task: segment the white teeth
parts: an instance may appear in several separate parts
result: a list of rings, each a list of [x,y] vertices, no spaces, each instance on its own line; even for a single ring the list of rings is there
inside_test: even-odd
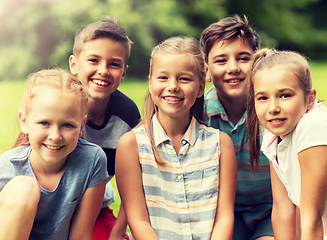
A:
[[[56,146],[46,145],[46,147],[52,150],[57,150],[61,148],[60,146]]]
[[[239,79],[232,79],[234,80],[229,80],[228,83],[236,83],[240,81]]]
[[[171,101],[177,101],[175,102],[182,100],[179,98],[175,98],[165,97],[166,100]]]
[[[109,85],[109,83],[104,81],[98,80],[93,80],[94,83],[98,85],[105,86]]]

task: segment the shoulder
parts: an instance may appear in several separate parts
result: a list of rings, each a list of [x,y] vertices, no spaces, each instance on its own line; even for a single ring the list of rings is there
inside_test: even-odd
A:
[[[124,104],[122,105],[127,106],[132,109],[137,109],[137,107],[134,101],[124,94],[118,90],[115,90],[110,96],[110,100],[109,98],[110,105],[111,103]]]
[[[327,108],[321,104],[312,109],[305,114],[303,116],[298,123],[292,135],[292,142],[296,145],[298,152],[310,146],[327,145]]]
[[[295,130],[296,134],[299,134],[299,132],[303,132],[305,131],[312,134],[317,133],[320,135],[327,130],[327,108],[322,104],[318,104],[320,105],[316,106],[312,109],[303,115],[299,122],[298,123]]]
[[[134,101],[118,90],[115,90],[110,96],[109,102],[110,106],[108,109],[108,114],[117,116],[127,123],[127,124],[131,126],[131,128],[138,124],[138,123],[140,119],[140,114],[137,106]]]
[[[29,153],[31,149],[31,146],[29,145],[23,145],[9,150],[0,155],[0,160],[3,161],[5,160],[10,161],[22,161],[28,158]]]
[[[120,139],[119,138],[117,149],[119,145],[120,148],[121,147],[126,147],[128,149],[127,147],[134,147],[136,143],[136,137],[134,131],[130,131],[122,135]],[[141,128],[136,128],[139,129]]]
[[[87,156],[87,158],[92,158],[92,156],[95,157],[102,159],[106,159],[106,155],[101,147],[97,145],[80,138],[78,141],[77,145],[73,153],[76,154],[84,156]]]

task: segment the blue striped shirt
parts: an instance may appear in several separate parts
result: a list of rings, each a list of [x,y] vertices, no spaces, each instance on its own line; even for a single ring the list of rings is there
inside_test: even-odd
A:
[[[151,225],[160,239],[190,239],[210,239],[216,212],[218,193],[219,169],[220,148],[219,139],[219,131],[199,124],[197,120],[193,117],[187,130],[181,141],[181,147],[178,156],[173,147],[172,141],[166,134],[155,115],[152,121],[153,127],[153,135],[155,144],[161,156],[164,160],[166,164],[159,164],[155,159],[150,143],[143,126],[133,129],[135,133],[138,145],[144,192]]]
[[[238,165],[237,184],[235,204],[234,210],[241,213],[245,221],[250,228],[258,221],[266,217],[271,213],[272,203],[272,197],[270,177],[269,162],[267,158],[261,153],[260,156],[260,161],[261,165],[255,167],[255,173],[254,175],[251,169],[249,151],[249,147],[247,139],[247,134],[246,121],[247,117],[246,112],[235,126],[230,122],[226,113],[218,97],[215,87],[211,87],[208,91],[205,92],[204,115],[205,119],[209,126],[220,130],[228,134],[232,139],[235,149]]]

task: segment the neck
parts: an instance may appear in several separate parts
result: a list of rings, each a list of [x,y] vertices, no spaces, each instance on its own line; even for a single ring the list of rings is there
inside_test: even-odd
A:
[[[109,97],[108,99],[100,100],[92,98],[89,98],[88,105],[88,112],[89,120],[91,120],[94,124],[98,125],[102,125],[106,114],[106,110],[109,102]]]
[[[218,96],[220,101],[222,104],[225,110],[229,120],[230,121],[235,125],[237,124],[242,117],[246,109],[246,97],[236,98],[237,99],[230,98],[226,98],[219,96]]]
[[[173,145],[176,152],[176,154],[178,154],[181,146],[181,141],[185,133],[186,132],[190,122],[190,115],[182,117],[176,118],[172,118],[168,117],[163,114],[162,113],[162,117],[158,112],[157,116],[158,120],[164,129],[168,137],[173,141]]]

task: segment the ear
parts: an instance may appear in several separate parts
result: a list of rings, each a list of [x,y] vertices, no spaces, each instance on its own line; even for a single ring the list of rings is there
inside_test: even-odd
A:
[[[308,111],[313,108],[316,98],[316,89],[312,89],[308,97],[308,101],[307,110]]]
[[[148,76],[148,86],[149,90],[148,90],[151,95],[151,86],[150,88],[151,84],[151,80],[150,82],[151,78],[152,77]]]
[[[83,120],[82,124],[80,128],[79,138],[81,138],[83,134],[83,129],[86,123],[87,119],[87,115],[86,114]]]
[[[209,65],[205,64],[206,65],[205,70],[206,70],[206,74],[205,81],[209,82],[213,81],[212,80],[209,73],[208,66]]]
[[[78,71],[77,73],[77,66],[76,62],[77,60],[74,55],[72,55],[69,57],[69,61],[70,71],[73,75],[77,75]]]
[[[26,117],[26,115],[24,111],[23,110],[19,110],[18,117],[19,115],[19,120],[21,128],[21,130],[24,134],[28,134],[29,132],[28,133],[28,128],[26,122],[27,122]]]
[[[197,94],[197,98],[203,97],[201,96],[204,94],[205,86],[205,81],[201,81],[199,88],[199,90]]]
[[[124,67],[124,71],[121,78],[121,83],[126,75],[127,70],[129,66],[127,65]]]

